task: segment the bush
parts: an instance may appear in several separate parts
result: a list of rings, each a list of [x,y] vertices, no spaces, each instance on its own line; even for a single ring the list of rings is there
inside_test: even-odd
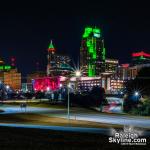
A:
[[[93,88],[90,92],[86,92],[81,94],[76,94],[70,93],[70,104],[75,105],[79,105],[83,107],[99,107],[103,104],[107,104],[107,102],[104,95],[105,94],[105,90],[103,88],[99,87],[93,87]],[[68,96],[66,95],[64,102],[66,104],[67,104],[67,100]]]
[[[125,111],[127,112],[134,115],[149,116],[150,116],[150,99],[145,99],[144,101],[140,101],[138,105],[137,104],[135,108],[134,105],[133,105],[130,103],[132,106],[131,108],[129,104],[128,102],[128,106],[127,104],[128,108],[128,109],[124,109],[129,111]],[[126,108],[125,106],[124,108]],[[130,110],[129,108],[130,107]]]

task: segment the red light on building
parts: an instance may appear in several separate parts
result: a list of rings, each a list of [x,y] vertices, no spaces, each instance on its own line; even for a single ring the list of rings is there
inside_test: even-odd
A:
[[[32,82],[34,90],[37,91],[45,91],[50,90],[54,91],[59,89],[60,85],[60,78],[58,77],[42,77],[44,78],[33,79],[33,82]]]
[[[132,57],[138,57],[142,56],[146,57],[150,57],[150,54],[146,53],[142,51],[137,53],[132,53]]]
[[[16,58],[15,57],[11,57],[11,66],[15,66],[16,64]]]
[[[129,64],[122,64],[123,69],[124,68],[128,68],[129,66]]]
[[[13,57],[12,56],[11,61],[15,61],[15,58]]]

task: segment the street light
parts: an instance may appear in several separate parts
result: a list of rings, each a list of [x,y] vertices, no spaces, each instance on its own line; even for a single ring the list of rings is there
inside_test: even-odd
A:
[[[137,96],[139,96],[139,92],[135,91],[134,95]]]
[[[67,85],[68,89],[68,102],[67,115],[68,121],[70,118],[70,103],[69,90],[71,86],[70,83]]]
[[[47,92],[51,91],[50,90],[50,87],[47,87]]]
[[[80,77],[81,75],[81,73],[78,69],[76,72],[75,70],[75,75],[76,77]]]
[[[134,94],[134,95],[136,99],[136,102],[138,100],[139,96],[139,92],[135,91]]]
[[[81,76],[81,71],[80,70],[76,70],[75,73],[76,81],[75,88],[75,92],[77,92],[78,88],[77,90],[78,82],[78,81]]]
[[[62,84],[59,85],[61,89],[62,85]]]
[[[70,83],[67,84],[68,94],[68,103],[67,107],[68,105],[67,110],[67,117],[69,121],[70,118],[70,97],[69,96],[71,85]],[[75,77],[79,78],[81,75],[81,71],[79,70],[77,70],[74,72],[75,76]],[[61,85],[60,84],[60,86],[61,86]]]
[[[57,99],[62,100],[62,88],[63,86],[61,82],[59,85],[59,97],[58,95],[59,98]]]
[[[121,90],[120,94],[122,95],[123,93]]]
[[[6,85],[6,89],[8,90],[10,88],[9,85]]]

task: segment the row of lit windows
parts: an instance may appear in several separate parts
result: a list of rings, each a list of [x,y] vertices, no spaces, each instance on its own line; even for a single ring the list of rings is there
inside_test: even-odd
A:
[[[111,83],[111,85],[122,85],[119,83]]]
[[[11,75],[6,75],[3,77],[14,77],[21,78],[21,76],[19,75],[13,75],[9,74]]]
[[[100,86],[99,82],[98,84],[94,83],[96,84],[79,84],[79,86]]]
[[[111,80],[111,83],[123,83],[125,81],[121,80]]]
[[[5,84],[6,82],[17,83],[21,83],[21,81],[19,80],[11,81],[13,80],[4,80]]]
[[[119,89],[117,88],[123,88],[123,86],[115,86],[111,87],[114,89],[115,88]]]

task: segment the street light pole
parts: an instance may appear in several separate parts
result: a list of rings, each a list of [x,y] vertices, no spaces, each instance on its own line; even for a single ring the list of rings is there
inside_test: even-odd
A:
[[[78,83],[79,79],[81,76],[81,71],[79,70],[78,69],[75,73],[76,80],[75,89],[75,94],[78,90]]]
[[[70,118],[70,103],[69,90],[69,83],[68,85],[68,102],[67,115],[68,121]]]
[[[68,105],[67,110],[67,117],[69,121],[70,119],[70,95],[69,97],[70,89],[70,82],[69,84],[70,79],[69,78],[67,87],[68,91],[68,102],[67,107]],[[81,73],[78,69],[75,73],[76,78],[77,77],[80,77],[81,75]]]

